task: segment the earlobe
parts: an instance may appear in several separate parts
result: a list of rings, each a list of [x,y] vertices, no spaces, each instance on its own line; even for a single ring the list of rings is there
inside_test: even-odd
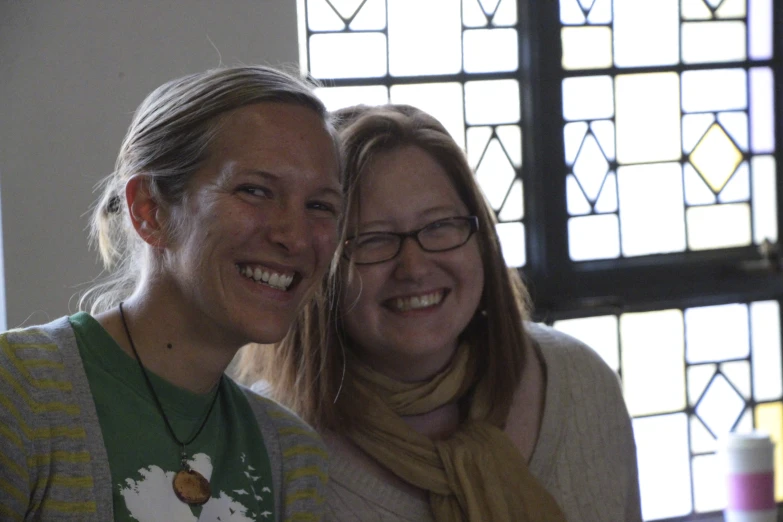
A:
[[[125,188],[125,196],[132,224],[139,235],[146,243],[156,247],[161,245],[163,235],[160,208],[150,189],[151,177],[144,175],[135,175],[127,181]]]

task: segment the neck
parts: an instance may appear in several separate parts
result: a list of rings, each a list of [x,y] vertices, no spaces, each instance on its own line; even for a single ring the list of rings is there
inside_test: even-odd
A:
[[[239,342],[231,344],[213,332],[202,331],[196,321],[189,321],[182,309],[164,299],[156,298],[148,293],[137,292],[123,304],[124,315],[131,338],[126,333],[118,307],[95,317],[127,354],[135,358],[131,343],[131,339],[139,358],[146,369],[175,385],[195,393],[203,394],[213,389],[240,346]]]
[[[449,438],[459,428],[459,408],[457,403],[451,403],[424,414],[411,416],[402,416],[403,421],[413,430],[433,440],[441,440]]]

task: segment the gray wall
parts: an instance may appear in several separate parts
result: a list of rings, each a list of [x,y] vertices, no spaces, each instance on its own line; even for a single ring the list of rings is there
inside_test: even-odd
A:
[[[296,0],[167,0],[162,2],[142,0],[3,0],[0,4],[0,198],[6,310],[0,309],[0,328],[7,315],[7,327],[39,323],[75,310],[74,294],[101,272],[95,252],[88,250],[85,213],[93,201],[93,185],[112,169],[119,146],[134,109],[149,91],[171,78],[222,64],[248,63],[291,64],[298,59]]]

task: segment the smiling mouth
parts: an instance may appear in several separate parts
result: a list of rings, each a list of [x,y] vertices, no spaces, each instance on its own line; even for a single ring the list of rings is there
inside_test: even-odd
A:
[[[287,291],[295,286],[300,278],[297,272],[280,272],[261,265],[237,264],[237,269],[241,275],[258,283],[278,290]]]
[[[434,308],[440,304],[447,293],[444,289],[429,293],[413,296],[399,297],[388,300],[383,304],[394,312],[405,312],[430,308]]]

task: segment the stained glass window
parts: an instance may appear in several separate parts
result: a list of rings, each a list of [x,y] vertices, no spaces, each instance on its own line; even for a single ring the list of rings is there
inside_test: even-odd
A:
[[[302,59],[307,70],[325,84],[318,92],[330,109],[354,104],[411,103],[436,116],[466,152],[478,182],[499,219],[498,231],[507,265],[521,269],[532,291],[536,317],[586,342],[620,375],[636,438],[644,520],[681,520],[723,508],[721,473],[716,454],[717,440],[728,431],[768,430],[775,442],[776,497],[783,503],[783,388],[780,327],[783,278],[774,269],[780,217],[778,212],[779,108],[781,64],[774,54],[773,20],[783,20],[783,5],[771,0],[557,0],[299,0]],[[762,245],[773,256],[762,263],[756,253]]]

